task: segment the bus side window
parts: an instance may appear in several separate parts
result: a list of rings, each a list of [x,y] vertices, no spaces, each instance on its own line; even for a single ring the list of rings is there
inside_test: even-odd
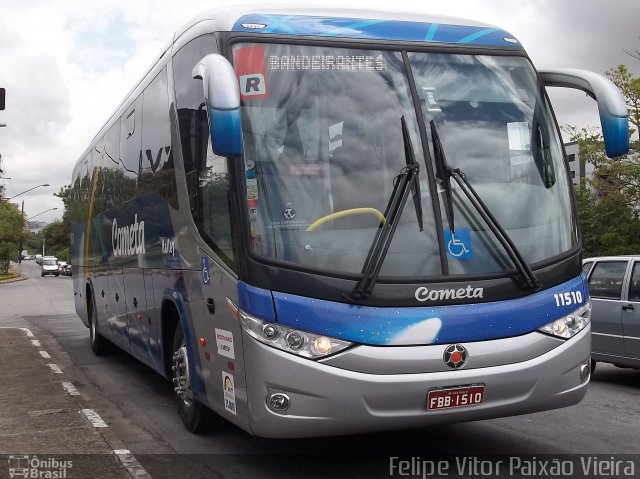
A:
[[[138,194],[153,192],[159,193],[172,207],[177,208],[177,197],[169,115],[169,106],[167,88],[167,78],[166,69],[163,69],[146,88],[143,95],[142,128],[142,140],[140,172],[138,183]]]
[[[231,225],[229,180],[227,158],[212,154],[206,110],[201,80],[192,79],[192,69],[205,55],[217,52],[217,44],[214,35],[204,35],[193,40],[179,50],[173,57],[173,75],[183,160],[190,206],[196,226],[204,239],[228,266],[237,271],[236,257]]]
[[[191,210],[197,223],[198,207],[198,181],[199,171],[204,167],[209,140],[209,130],[207,120],[207,114],[204,100],[201,80],[192,79],[192,70],[198,61],[208,54],[217,52],[217,44],[213,35],[204,35],[193,40],[179,50],[173,57],[173,73],[176,104],[181,143],[181,149]]]
[[[227,158],[213,154],[209,141],[205,167],[200,171],[199,178],[198,209],[198,228],[203,236],[225,263],[235,270],[235,258],[234,244],[231,225],[231,200]]]
[[[129,107],[121,117],[120,142],[120,160],[122,165],[126,183],[131,186],[126,189],[132,193],[132,197],[122,198],[123,202],[127,201],[132,198],[135,194],[137,182],[140,171],[141,149],[142,102],[142,94]]]

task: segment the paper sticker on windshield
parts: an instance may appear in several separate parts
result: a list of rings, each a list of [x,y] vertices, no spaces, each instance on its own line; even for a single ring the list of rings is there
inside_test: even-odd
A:
[[[473,253],[470,232],[468,229],[456,229],[454,233],[445,228],[444,233],[446,253],[449,258],[454,258],[460,260],[465,260],[473,258]]]
[[[238,78],[241,99],[245,100],[250,99],[264,98],[268,96],[266,73],[265,54],[263,46],[250,46],[236,49],[234,53],[235,70]]]
[[[422,87],[423,99],[425,102],[427,110],[431,112],[440,112],[442,111],[437,98],[436,89],[432,87]]]

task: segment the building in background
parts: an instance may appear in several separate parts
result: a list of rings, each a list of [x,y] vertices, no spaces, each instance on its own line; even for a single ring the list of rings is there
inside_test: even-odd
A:
[[[570,174],[574,185],[579,185],[588,187],[592,190],[594,189],[587,184],[586,180],[592,178],[594,173],[594,165],[590,163],[585,163],[580,161],[580,150],[578,142],[571,142],[569,143],[565,143],[566,160],[570,170]]]

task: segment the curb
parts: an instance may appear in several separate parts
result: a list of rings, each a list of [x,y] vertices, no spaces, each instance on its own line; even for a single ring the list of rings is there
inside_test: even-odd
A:
[[[24,275],[19,276],[14,278],[4,280],[0,280],[0,284],[5,284],[17,282],[22,281],[28,279],[28,276]]]

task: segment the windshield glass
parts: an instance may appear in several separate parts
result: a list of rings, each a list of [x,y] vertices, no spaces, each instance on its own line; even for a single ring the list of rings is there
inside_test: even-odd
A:
[[[567,251],[577,245],[577,231],[571,205],[569,184],[564,163],[560,140],[545,96],[530,63],[525,58],[439,54],[409,53],[424,118],[427,123],[433,122],[438,132],[449,167],[460,169],[529,264],[539,262]],[[455,183],[451,181],[455,224],[455,235],[446,226],[444,234],[451,273],[493,272],[512,267],[493,235]],[[443,193],[440,200],[447,201]]]
[[[419,176],[424,227],[421,232],[413,200],[406,203],[379,277],[425,277],[442,275],[436,221],[446,225],[446,219],[434,219],[432,204],[443,200],[441,190],[433,200],[407,74],[399,52],[260,43],[234,45],[233,58],[241,89],[246,197],[254,253],[274,260],[288,262],[302,268],[341,274],[360,274],[398,177],[407,165],[400,119],[404,116],[420,170]],[[525,60],[468,56],[409,54],[425,118],[436,121],[449,166],[462,168],[528,262],[540,261],[570,249],[576,242],[567,182],[559,141],[529,64]],[[453,237],[445,225],[444,243],[452,250],[447,255],[451,274],[501,271],[514,268],[479,216],[454,189],[456,233]],[[480,95],[465,99],[465,85],[475,86]],[[465,102],[472,109],[468,114],[458,108],[458,102]]]

